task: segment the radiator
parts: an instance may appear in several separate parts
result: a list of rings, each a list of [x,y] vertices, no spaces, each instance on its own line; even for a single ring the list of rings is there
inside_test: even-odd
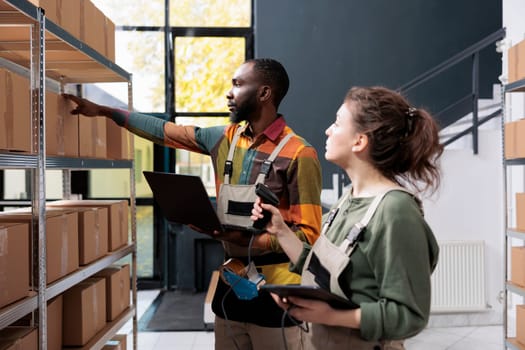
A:
[[[432,287],[431,312],[436,313],[459,312],[479,311],[486,310],[484,248],[484,241],[439,241],[440,252],[438,264],[431,277]]]

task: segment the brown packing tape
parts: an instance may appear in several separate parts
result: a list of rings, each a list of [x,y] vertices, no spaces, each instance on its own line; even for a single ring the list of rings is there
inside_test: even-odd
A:
[[[3,228],[5,229],[0,229],[0,267],[1,265],[0,272],[0,290],[3,295],[3,298],[11,298],[10,293],[10,288],[5,288],[9,283],[7,275],[7,263],[8,243],[7,228]]]
[[[124,226],[125,228],[124,221],[124,208],[123,210],[124,204],[122,203],[118,206],[119,210],[119,221],[120,233],[119,237],[120,239],[119,246],[123,244],[125,241],[123,237],[124,233]]]
[[[56,115],[57,121],[57,128],[55,136],[56,137],[57,151],[58,155],[64,156],[65,154],[65,136],[66,138],[65,131],[65,121],[64,118],[66,117],[57,112],[59,111],[58,110],[60,95],[57,95],[53,97],[57,99],[56,103],[57,107],[56,113],[58,114]]]
[[[97,257],[97,259],[100,255],[100,219],[99,210],[96,208],[91,208],[93,209],[95,218],[94,217],[95,225],[94,229],[95,249],[95,253]]]
[[[104,16],[103,30],[104,34],[104,51],[103,53],[106,58],[108,57],[109,50],[108,33],[108,18]]]
[[[62,240],[61,245],[62,243],[61,256],[61,277],[65,276],[68,272],[69,250],[68,243],[68,215],[64,214],[60,216],[61,224],[61,234]]]
[[[520,60],[519,49],[520,48],[516,47],[515,54],[514,66],[515,78],[517,80],[521,79],[523,77],[520,77],[519,73],[519,69],[520,63],[519,65]]]
[[[7,228],[3,228],[1,229],[0,230],[0,257],[7,255],[8,251],[8,243]]]
[[[92,137],[91,148],[91,157],[95,158],[96,156],[96,152],[98,140],[98,133],[97,126],[98,128],[96,117],[92,117],[94,118],[90,119],[91,123],[91,130]]]
[[[0,69],[0,102],[1,102],[0,109],[0,113],[3,113],[0,117],[0,148],[6,147],[8,145],[6,144],[8,129],[7,131],[6,120],[7,112],[6,108],[10,90],[8,89],[7,78],[8,73],[5,69]]]
[[[6,77],[6,112],[5,116],[6,144],[7,148],[11,148],[14,144],[13,140],[14,130],[14,102],[12,74],[13,73],[7,72]]]
[[[85,42],[85,13],[84,2],[90,0],[79,0],[81,1],[80,6],[80,39]],[[68,0],[64,0],[66,1]]]
[[[92,294],[92,306],[90,311],[89,309],[89,313],[92,309],[93,314],[92,321],[92,328],[95,333],[97,329],[98,311],[98,293],[97,284],[98,284],[95,280],[91,280],[90,283],[89,289]]]

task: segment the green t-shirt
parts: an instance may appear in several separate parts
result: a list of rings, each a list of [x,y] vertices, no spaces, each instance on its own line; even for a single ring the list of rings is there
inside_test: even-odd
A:
[[[436,265],[439,249],[435,238],[430,228],[425,221],[415,200],[407,193],[400,191],[392,191],[385,196],[370,221],[362,237],[352,255],[350,263],[339,278],[339,282],[343,290],[361,309],[361,336],[367,340],[386,340],[403,339],[414,335],[426,326],[430,312],[431,292],[430,276]],[[362,219],[374,197],[366,198],[348,198],[343,204],[326,234],[327,239],[336,244],[340,244],[353,225]],[[292,271],[301,271],[311,247],[304,243],[304,248],[297,265],[291,265]]]

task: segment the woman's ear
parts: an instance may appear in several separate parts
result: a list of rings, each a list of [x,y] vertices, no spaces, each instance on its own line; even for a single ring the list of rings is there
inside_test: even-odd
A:
[[[368,143],[368,136],[365,134],[357,134],[354,140],[353,146],[352,147],[352,151],[355,152],[361,152],[367,147]]]

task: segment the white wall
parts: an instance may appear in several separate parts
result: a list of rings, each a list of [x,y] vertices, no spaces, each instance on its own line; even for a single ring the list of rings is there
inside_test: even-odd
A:
[[[506,50],[511,46],[525,39],[525,21],[523,21],[525,13],[525,1],[521,0],[503,0],[503,25],[507,30],[506,45],[503,57],[503,70],[502,81],[506,83],[506,75],[508,70]],[[524,166],[516,166],[507,168],[507,177],[508,209],[507,213],[509,221],[508,226],[513,228],[515,224],[515,207],[514,192],[525,192],[525,179]],[[525,117],[525,99],[523,93],[510,93],[506,95],[505,104],[506,120],[515,120]],[[515,305],[525,303],[525,299],[509,292],[508,305],[508,323],[510,331],[506,332],[510,336],[515,336]],[[510,239],[511,245],[523,245],[525,244],[522,240]]]
[[[465,139],[447,148],[442,158],[443,182],[439,192],[424,202],[427,220],[433,229],[438,240],[484,240],[486,244],[486,272],[487,312],[441,315],[431,315],[430,326],[501,324],[503,320],[503,307],[501,293],[504,289],[505,271],[504,255],[505,243],[505,210],[503,204],[505,200],[505,192],[503,186],[502,145],[500,128],[496,127],[480,130],[479,154],[474,156]],[[503,0],[503,24],[507,34],[502,47],[502,82],[507,83],[507,49],[525,38],[525,0]],[[508,169],[508,212],[509,226],[513,226],[515,219],[513,193],[525,190],[525,176],[523,167],[513,167]],[[505,102],[506,120],[525,117],[525,103],[523,93],[506,95]],[[511,298],[509,305],[509,326],[511,333],[515,323],[513,306],[517,303],[524,303],[523,298]],[[462,150],[458,143],[466,147]]]
[[[483,312],[447,315],[432,315],[429,326],[500,324],[502,320],[502,304],[499,298],[504,285],[503,274],[504,270],[503,257],[504,238],[503,233],[503,177],[502,162],[501,133],[499,128],[479,130],[479,153],[474,155],[471,147],[462,149],[446,148],[441,160],[442,180],[440,189],[430,198],[424,200],[425,217],[432,229],[438,241],[465,240],[483,240],[485,244],[485,258],[487,310]]]

